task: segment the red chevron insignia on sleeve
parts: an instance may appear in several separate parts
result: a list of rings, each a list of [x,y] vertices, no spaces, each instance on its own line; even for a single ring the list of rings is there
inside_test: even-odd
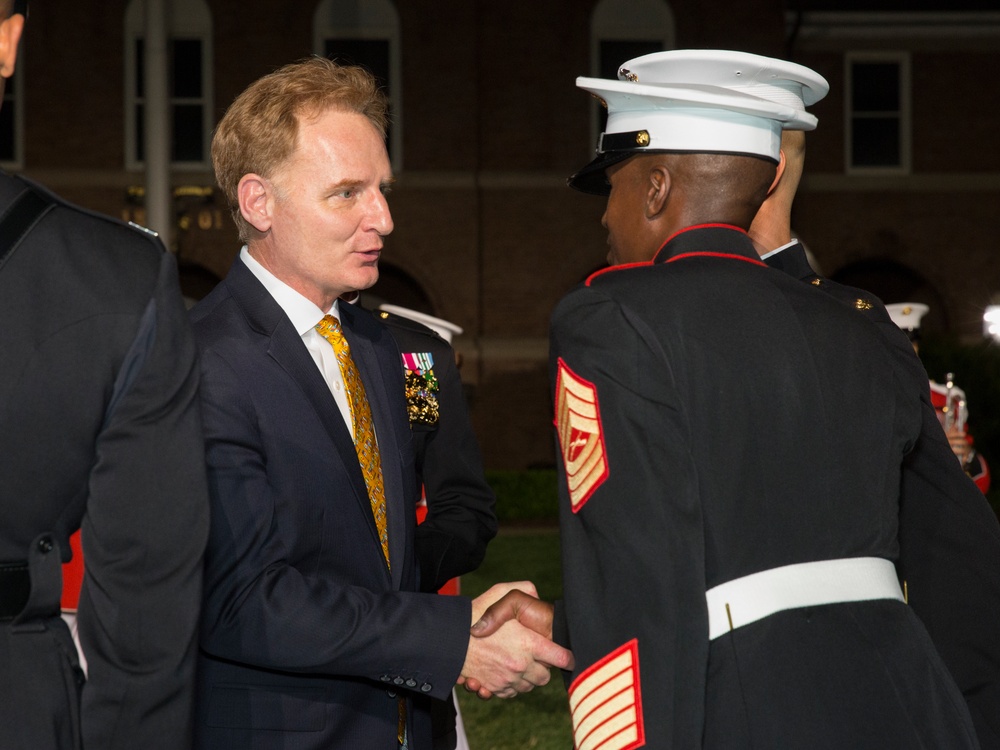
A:
[[[633,639],[595,663],[575,679],[568,691],[576,750],[629,750],[643,746],[645,741],[639,674],[638,643]]]
[[[587,502],[594,491],[607,479],[609,472],[596,389],[593,384],[575,374],[568,366],[563,359],[559,357],[556,390],[556,415],[555,422],[565,468],[572,510],[575,514]]]

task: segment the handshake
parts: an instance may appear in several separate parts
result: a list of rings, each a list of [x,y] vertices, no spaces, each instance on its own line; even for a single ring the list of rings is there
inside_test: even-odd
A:
[[[572,652],[552,642],[553,604],[537,599],[537,591],[530,581],[496,584],[473,601],[471,637],[465,661],[458,683],[484,700],[493,697],[510,698],[548,683],[551,668],[572,669],[574,665]]]

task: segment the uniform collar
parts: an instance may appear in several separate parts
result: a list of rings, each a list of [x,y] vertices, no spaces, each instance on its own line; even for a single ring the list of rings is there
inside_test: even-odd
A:
[[[725,224],[704,224],[687,227],[672,235],[664,244],[654,258],[653,263],[667,263],[684,257],[699,256],[736,257],[763,265],[755,248],[746,231],[736,226]]]

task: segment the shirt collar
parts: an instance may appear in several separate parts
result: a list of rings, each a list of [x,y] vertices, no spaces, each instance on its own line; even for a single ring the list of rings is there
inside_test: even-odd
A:
[[[250,254],[245,244],[240,251],[240,259],[260,282],[283,310],[300,336],[306,335],[327,313],[339,319],[338,301],[335,301],[329,311],[325,312],[309,300],[276,277]]]
[[[794,245],[798,244],[798,239],[794,239],[789,242],[768,252],[761,256],[761,260],[764,260],[793,246]]]

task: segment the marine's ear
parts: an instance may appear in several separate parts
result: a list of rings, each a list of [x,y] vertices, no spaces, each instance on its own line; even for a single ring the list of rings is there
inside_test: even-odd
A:
[[[648,182],[645,205],[645,213],[647,218],[653,218],[662,213],[666,205],[672,184],[670,172],[666,165],[661,163],[655,163],[651,167],[647,176]]]

